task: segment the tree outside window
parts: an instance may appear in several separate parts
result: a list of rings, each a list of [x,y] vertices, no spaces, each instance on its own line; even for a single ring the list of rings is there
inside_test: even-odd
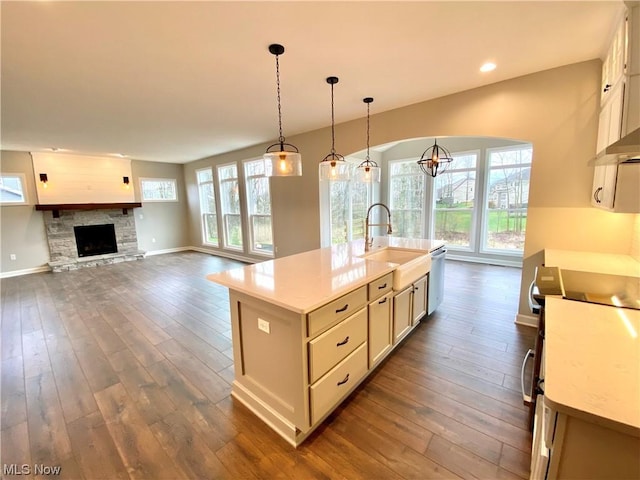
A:
[[[203,243],[208,245],[219,246],[217,220],[216,203],[214,187],[213,172],[211,168],[208,168],[196,171],[200,203],[200,208],[202,219]]]
[[[474,212],[476,204],[477,152],[461,155],[453,155],[452,168],[434,178],[434,229],[436,238],[445,240],[449,246],[455,246],[463,248],[472,248]]]
[[[526,227],[528,200],[532,155],[532,147],[518,148],[495,149],[489,151],[489,169],[487,187],[487,197],[485,221],[485,234],[483,240],[484,248],[488,250],[500,250],[523,251]]]
[[[409,238],[424,238],[424,230],[425,175],[420,169],[415,160],[402,160],[389,162],[389,206],[392,214],[394,235]]]
[[[239,249],[243,248],[242,224],[241,220],[240,199],[237,166],[233,164],[217,166],[220,195],[221,213],[223,218],[224,240],[224,246],[228,248]]]
[[[270,192],[269,179],[265,176],[263,160],[252,160],[244,163],[248,210],[251,245],[251,249],[254,253],[273,254],[273,238],[272,229]]]

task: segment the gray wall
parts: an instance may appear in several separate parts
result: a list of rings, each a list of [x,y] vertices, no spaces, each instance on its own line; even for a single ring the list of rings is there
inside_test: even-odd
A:
[[[35,211],[34,206],[37,202],[33,169],[30,153],[26,152],[1,151],[0,156],[0,170],[4,173],[25,173],[29,205],[21,206],[8,205],[0,207],[0,274],[8,274],[41,268],[45,269],[50,259],[42,212]],[[178,185],[178,202],[144,203],[142,208],[134,209],[137,231],[139,249],[149,252],[189,247],[189,221],[182,165],[140,161],[132,161],[133,183],[136,193],[136,200],[139,200],[139,177],[164,178],[176,178]],[[16,261],[9,260],[11,253],[16,255]]]
[[[33,206],[37,203],[37,196],[32,162],[30,154],[25,152],[1,151],[0,156],[0,169],[2,173],[21,173],[25,175],[28,205],[14,205],[0,206],[0,273],[25,270],[40,267],[45,267],[49,259],[49,251],[42,212],[36,211]],[[10,260],[10,254],[16,254],[16,261]]]
[[[143,202],[142,208],[135,209],[135,214],[139,249],[151,252],[190,246],[188,205],[183,171],[183,165],[142,161],[132,161],[133,183],[136,189],[136,201],[141,201],[139,184],[139,178],[161,178],[176,179],[178,187],[178,202]]]

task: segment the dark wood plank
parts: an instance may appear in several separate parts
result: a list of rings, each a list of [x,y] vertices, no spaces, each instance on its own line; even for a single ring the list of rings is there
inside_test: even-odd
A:
[[[73,351],[63,353],[58,353],[50,357],[58,393],[66,421],[69,422],[89,414],[97,410],[97,406],[94,399],[92,391],[85,377],[81,367]]]
[[[72,456],[72,449],[66,427],[63,411],[58,399],[58,394],[53,376],[49,371],[41,375],[27,379],[26,384],[28,412],[29,435],[32,458],[33,463],[49,465],[55,465]]]
[[[114,442],[107,428],[103,417],[100,412],[95,412],[68,423],[67,428],[72,446],[84,477],[97,480],[128,479],[129,475],[119,455]]]
[[[26,422],[27,418],[26,396],[25,391],[24,379],[23,360],[21,356],[15,356],[2,360],[0,372],[1,378],[1,394],[0,401],[1,407],[2,429],[8,428]]]
[[[128,395],[124,387],[118,383],[98,392],[95,397],[107,427],[130,477],[146,479],[150,478],[174,480],[187,477],[167,455],[136,408],[133,401]]]
[[[194,430],[192,425],[179,411],[174,411],[152,425],[151,429],[167,454],[189,478],[201,478],[230,479],[234,478],[207,445],[207,443],[198,432]]]

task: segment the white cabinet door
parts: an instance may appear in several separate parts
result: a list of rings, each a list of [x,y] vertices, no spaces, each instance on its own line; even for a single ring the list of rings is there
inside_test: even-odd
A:
[[[593,187],[591,202],[594,206],[606,209],[613,209],[615,200],[617,173],[618,175],[618,165],[599,165],[595,167]]]
[[[413,286],[411,286],[393,297],[393,325],[394,323],[393,334],[394,344],[408,333],[412,325],[411,308],[412,310],[412,294]]]
[[[622,116],[624,97],[625,82],[620,80],[609,93],[608,101],[602,107],[599,117],[598,132],[596,154],[600,153],[607,147],[616,141],[620,139],[621,134]]]
[[[601,106],[605,104],[611,96],[613,87],[620,81],[624,73],[626,58],[626,20],[624,17],[620,22],[613,37],[606,57],[603,63],[602,72]]]
[[[427,306],[427,276],[424,276],[413,284],[413,301],[412,316],[412,325],[415,325],[426,314]]]
[[[391,310],[392,297],[390,293],[369,304],[368,309],[369,314],[368,323],[369,368],[371,369],[376,364],[384,357],[392,345],[392,333]]]

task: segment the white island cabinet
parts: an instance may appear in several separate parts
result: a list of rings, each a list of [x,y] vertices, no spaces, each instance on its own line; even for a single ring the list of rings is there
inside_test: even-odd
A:
[[[210,275],[208,279],[229,288],[235,376],[231,393],[292,445],[299,445],[339,404],[398,344],[394,331],[393,305],[397,292],[393,290],[393,273],[398,264],[366,259],[362,241],[316,250]],[[415,280],[410,288],[409,323],[406,334],[426,312],[428,275]],[[442,246],[444,242],[383,238],[374,243],[374,248],[410,248],[426,254]]]

